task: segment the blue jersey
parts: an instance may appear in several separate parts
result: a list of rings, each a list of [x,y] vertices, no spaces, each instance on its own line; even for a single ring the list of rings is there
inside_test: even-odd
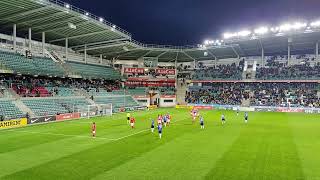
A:
[[[159,125],[158,128],[158,132],[161,133],[162,133],[162,125]]]
[[[155,121],[153,119],[151,125],[152,126],[154,126]]]
[[[200,119],[200,124],[203,125],[204,124],[204,120],[202,116]]]
[[[165,116],[163,116],[163,121],[166,122],[167,121],[167,117]]]

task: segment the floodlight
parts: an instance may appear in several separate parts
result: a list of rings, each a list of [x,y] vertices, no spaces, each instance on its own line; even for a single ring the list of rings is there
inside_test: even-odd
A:
[[[311,22],[310,25],[312,27],[320,27],[320,21],[313,21],[315,22]]]
[[[254,33],[255,33],[260,35],[265,34],[270,30],[266,27],[261,27],[256,29],[255,28]]]
[[[280,28],[278,27],[273,27],[272,26],[271,31],[274,33],[278,32]]]
[[[227,39],[237,36],[237,33],[224,33],[223,37],[224,35],[224,39]]]
[[[116,27],[116,25],[111,26],[115,29]]]
[[[238,32],[237,35],[240,36],[244,37],[250,35],[251,33],[251,31],[245,30]]]
[[[292,29],[292,26],[289,24],[284,24],[280,26],[279,29],[281,31],[288,31]]]
[[[87,16],[89,16],[89,13],[87,12],[84,14]]]
[[[204,43],[205,45],[209,45],[209,40],[205,40]]]
[[[65,4],[65,7],[68,9],[70,9],[70,5],[69,4]]]
[[[105,21],[104,20],[104,19],[100,17],[99,20],[101,22]]]
[[[293,24],[292,27],[292,28],[297,30],[300,29],[307,27],[307,24],[305,23],[297,22]]]

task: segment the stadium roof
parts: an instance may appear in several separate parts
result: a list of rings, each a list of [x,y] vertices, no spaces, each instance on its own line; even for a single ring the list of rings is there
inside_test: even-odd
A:
[[[103,55],[106,59],[132,60],[136,60],[143,57],[152,57],[157,58],[161,61],[168,62],[177,60],[179,62],[199,60],[207,60],[253,56],[260,56],[263,47],[265,55],[286,55],[288,47],[288,37],[290,37],[291,54],[303,54],[315,52],[315,45],[320,39],[320,31],[304,32],[297,32],[289,34],[265,36],[258,38],[247,38],[228,40],[222,45],[216,46],[186,46],[182,47],[172,46],[151,45],[143,44],[137,41],[133,40],[131,34],[117,26],[107,21],[102,17],[98,17],[91,13],[68,4],[57,0],[0,0],[0,33],[12,34],[12,28],[13,24],[17,24],[17,35],[21,37],[27,37],[28,33],[28,28],[32,28],[32,38],[41,41],[42,32],[46,32],[46,42],[58,45],[64,46],[66,37],[68,39],[69,47],[80,52],[84,51],[85,45],[88,54],[96,56]]]

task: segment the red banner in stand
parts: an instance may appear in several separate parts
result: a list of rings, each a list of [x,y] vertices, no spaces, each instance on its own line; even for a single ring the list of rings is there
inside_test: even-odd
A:
[[[175,83],[176,81],[175,79],[159,78],[158,79],[144,78],[131,78],[131,77],[126,80],[128,81],[136,81],[136,82],[140,81],[144,81],[148,82],[146,81],[155,82],[164,82],[171,83]]]
[[[144,82],[128,81],[124,83],[126,84],[124,85],[129,86],[136,86],[151,87],[168,87],[166,86],[174,87],[175,85],[175,83],[165,82],[148,82],[150,81]]]
[[[175,75],[176,74],[175,69],[156,69],[156,74],[167,75]]]
[[[138,73],[141,74],[145,73],[145,72],[144,68],[124,68],[124,73],[127,74],[134,74]]]

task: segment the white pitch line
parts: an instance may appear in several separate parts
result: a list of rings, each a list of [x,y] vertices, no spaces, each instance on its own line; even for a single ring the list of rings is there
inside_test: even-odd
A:
[[[57,133],[49,133],[41,132],[25,131],[15,131],[17,132],[28,133],[32,134],[36,134],[51,135],[59,136],[72,137],[87,138],[92,138],[89,136],[73,135]],[[113,139],[101,137],[96,137],[99,139],[111,140]]]
[[[133,136],[137,134],[139,134],[146,131],[149,131],[149,129],[146,129],[141,131],[125,136],[115,139],[111,139],[111,140],[116,141],[127,138],[128,137]]]
[[[70,137],[87,138],[93,138],[89,136],[73,135],[72,135],[57,133],[51,133],[41,132],[25,131],[17,129],[12,129],[16,131],[14,132],[20,132],[24,133],[37,134],[50,135],[61,136]],[[117,141],[133,136],[150,130],[148,129],[144,129],[146,130],[142,130],[135,133],[131,134],[118,138],[108,138],[100,137],[96,137],[96,139],[101,139],[113,141]],[[175,122],[178,122],[186,119],[188,118],[185,118],[180,120],[174,121],[173,120],[173,124]]]

